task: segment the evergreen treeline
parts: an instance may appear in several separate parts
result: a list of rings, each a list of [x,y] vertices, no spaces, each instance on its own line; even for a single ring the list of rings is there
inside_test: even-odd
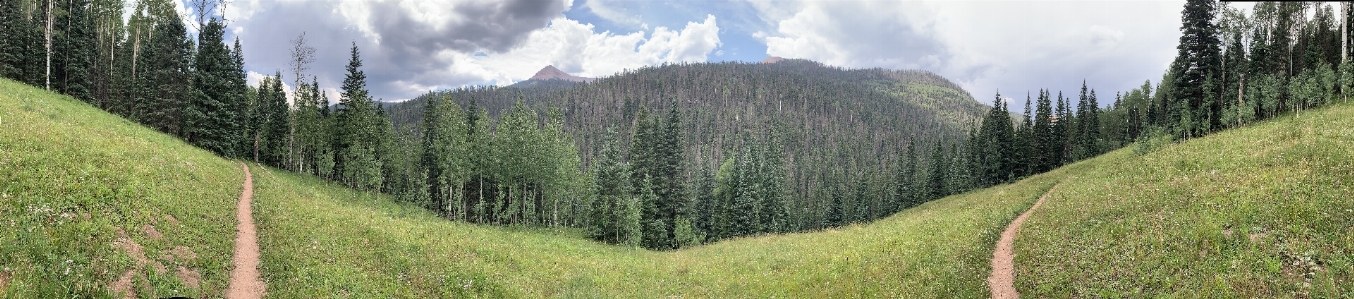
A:
[[[593,175],[585,179],[598,179],[609,133],[625,174],[625,188],[597,187],[607,192],[645,199],[645,179],[656,200],[640,200],[639,244],[651,248],[666,248],[752,234],[810,230],[875,219],[923,201],[895,202],[896,148],[908,142],[927,146],[947,144],[944,157],[920,156],[918,166],[937,159],[950,160],[962,147],[954,146],[966,138],[967,127],[981,116],[982,107],[958,87],[933,74],[918,71],[844,70],[802,60],[792,60],[774,64],[725,63],[668,65],[631,71],[586,84],[518,84],[527,88],[468,88],[434,92],[388,108],[397,126],[416,127],[430,116],[423,108],[448,98],[461,106],[474,105],[488,112],[483,118],[503,118],[519,105],[535,111],[560,111],[560,129],[572,137],[577,149],[578,169],[591,169]],[[565,205],[574,212],[560,214],[591,216],[561,220],[555,224],[586,227],[603,222],[593,213],[620,212],[624,202],[600,195],[574,198],[585,203]],[[852,212],[846,222],[828,220],[835,195]],[[609,241],[625,244],[612,221],[609,227]],[[485,180],[486,186],[496,186],[497,180]],[[462,196],[479,197],[473,189]],[[539,116],[538,122],[557,123]],[[941,172],[957,171],[943,166]],[[953,190],[968,190],[956,185]]]
[[[244,157],[247,151],[246,126],[258,110],[245,81],[240,43],[236,40],[233,49],[224,42],[225,23],[217,17],[198,21],[199,35],[192,37],[170,0],[137,1],[134,6],[124,7],[125,2],[114,0],[0,0],[0,76],[61,93],[182,139],[226,157]],[[131,16],[127,21],[122,20],[125,13]]]
[[[1345,101],[1354,83],[1354,69],[1349,60],[1347,28],[1342,30],[1339,16],[1329,4],[1298,2],[1257,2],[1249,15],[1238,9],[1207,0],[1190,0],[1184,6],[1178,55],[1155,89],[1149,81],[1131,91],[1115,93],[1114,102],[1101,110],[1094,90],[1088,90],[1084,82],[1075,106],[1059,92],[1054,101],[1049,91],[1040,91],[1031,117],[1030,102],[1027,98],[1024,125],[1013,127],[1006,118],[1006,107],[1000,101],[969,140],[969,168],[979,172],[974,184],[984,186],[1047,170],[1133,143],[1157,137],[1169,137],[1177,140],[1201,136],[1221,130],[1338,101]]]
[[[1014,115],[999,93],[990,108],[979,104],[957,86],[936,75],[920,71],[844,70],[798,59],[768,64],[723,63],[667,65],[636,70],[584,84],[524,84],[522,88],[477,87],[433,92],[389,109],[369,95],[359,49],[353,44],[336,106],[312,77],[305,83],[302,64],[295,66],[293,90],[286,90],[280,70],[254,87],[246,86],[241,42],[226,45],[224,21],[213,18],[199,20],[194,38],[167,0],[137,2],[125,23],[120,0],[0,0],[0,75],[71,96],[228,157],[246,159],[339,182],[356,189],[387,193],[452,220],[489,224],[575,227],[602,241],[666,250],[748,235],[803,231],[870,221],[944,196],[1011,181],[1160,135],[1188,138],[1344,99],[1354,79],[1337,16],[1327,4],[1261,2],[1247,15],[1212,1],[1188,1],[1184,10],[1178,58],[1155,87],[1150,83],[1116,95],[1106,108],[1085,82],[1075,98],[1044,90],[1026,97],[1023,115]],[[304,38],[298,38],[294,55],[303,55]]]

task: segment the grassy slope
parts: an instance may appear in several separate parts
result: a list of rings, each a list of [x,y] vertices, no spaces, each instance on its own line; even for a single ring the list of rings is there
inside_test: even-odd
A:
[[[136,294],[145,297],[188,296],[221,296],[228,279],[234,229],[234,204],[239,195],[243,175],[237,163],[227,161],[177,140],[64,96],[60,96],[0,78],[0,162],[0,268],[0,297],[37,298],[107,296],[108,285],[138,264],[128,252],[113,246],[121,231],[142,247],[148,263],[135,273]],[[176,277],[180,265],[201,275],[200,289],[189,288]],[[175,246],[184,246],[196,255],[195,259],[167,256]],[[164,236],[152,239],[143,228],[148,224]],[[167,271],[159,273],[156,262]]]
[[[1229,296],[1351,296],[1351,267],[1354,250],[1353,144],[1354,106],[1340,105],[1166,147],[1141,157],[1126,149],[1011,184],[948,197],[870,224],[820,232],[738,239],[675,252],[655,252],[597,244],[568,231],[489,227],[442,221],[421,210],[293,174],[261,168],[255,171],[255,202],[263,255],[263,270],[270,294],[282,297],[342,296],[363,297],[443,297],[448,295],[602,297],[785,295],[797,297],[985,297],[990,249],[1002,228],[1056,182],[1064,183],[1030,219],[1017,240],[1017,288],[1037,297],[1138,296],[1157,294]],[[112,245],[120,229],[145,248],[147,258],[172,269],[158,274],[149,264],[138,271],[138,296],[216,296],[225,285],[233,232],[233,210],[241,176],[238,165],[75,101],[0,80],[0,153],[0,227],[0,297],[57,297],[106,294],[107,284],[137,263]],[[202,292],[185,288],[172,271],[181,264],[203,273]],[[186,262],[164,256],[174,246],[188,246],[198,257]],[[153,224],[165,237],[151,239],[140,228]]]
[[[1162,295],[1224,297],[1354,297],[1354,199],[1354,105],[1344,104],[1281,118],[1247,128],[1232,130],[1174,145],[1140,156],[1128,148],[1091,160],[1100,164],[1096,169],[1073,174],[1025,224],[1017,241],[1017,287],[1036,297],[1142,297],[1149,294]]]
[[[264,271],[270,294],[291,297],[339,294],[361,297],[441,297],[447,295],[585,297],[654,297],[685,294],[700,297],[721,297],[754,294],[800,297],[983,297],[992,245],[1003,227],[1064,175],[1065,169],[1025,181],[937,201],[867,225],[820,232],[739,239],[675,252],[656,252],[598,244],[571,233],[481,226],[445,221],[417,209],[392,203],[387,198],[360,194],[311,178],[274,170],[256,172],[256,198]]]

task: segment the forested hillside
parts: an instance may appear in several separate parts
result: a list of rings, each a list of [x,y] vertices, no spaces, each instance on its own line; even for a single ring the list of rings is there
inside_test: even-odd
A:
[[[677,147],[664,154],[679,154],[665,176],[651,175],[660,197],[693,197],[659,201],[666,202],[684,201],[694,218],[720,217],[711,194],[720,187],[716,174],[727,161],[730,173],[746,167],[760,178],[759,206],[785,206],[778,211],[785,219],[764,219],[774,227],[743,231],[737,224],[711,236],[730,236],[767,231],[798,231],[874,219],[923,201],[918,199],[901,202],[894,187],[902,152],[909,143],[926,150],[942,144],[946,152],[941,159],[957,157],[955,145],[966,139],[970,129],[987,109],[950,81],[925,71],[848,70],[803,60],[790,60],[769,64],[724,63],[668,65],[629,71],[588,84],[517,84],[526,88],[469,88],[429,93],[411,101],[387,107],[395,125],[418,133],[427,101],[447,97],[461,106],[486,111],[489,119],[497,118],[519,101],[529,110],[542,112],[534,120],[549,123],[546,111],[557,110],[561,128],[575,139],[583,166],[590,169],[604,153],[602,149],[607,131],[616,131],[617,147],[632,150],[617,157],[637,167],[646,167],[634,150],[643,146],[646,126],[663,127],[656,140]],[[693,219],[708,232],[718,219]],[[739,168],[744,157],[754,164]],[[833,198],[849,197],[849,201],[834,203]],[[931,163],[930,155],[923,155],[922,163]]]

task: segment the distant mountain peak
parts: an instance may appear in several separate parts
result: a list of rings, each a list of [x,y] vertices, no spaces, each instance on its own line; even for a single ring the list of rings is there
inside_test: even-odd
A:
[[[779,62],[784,60],[786,59],[781,57],[775,56],[771,56],[761,61],[761,63],[774,63]]]
[[[574,82],[590,82],[596,79],[592,78],[581,77],[568,74],[556,68],[552,65],[548,65],[540,70],[528,80],[544,80],[557,79]]]

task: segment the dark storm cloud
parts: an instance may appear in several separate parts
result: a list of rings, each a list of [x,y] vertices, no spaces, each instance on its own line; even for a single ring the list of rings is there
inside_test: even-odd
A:
[[[493,52],[507,51],[520,43],[534,30],[544,27],[566,9],[561,1],[514,0],[465,2],[448,5],[411,2],[415,6],[441,6],[444,12],[411,10],[394,1],[360,3],[320,1],[240,3],[232,11],[239,20],[233,24],[245,46],[247,70],[270,75],[281,69],[287,82],[292,82],[291,75],[286,71],[291,40],[304,31],[310,45],[316,48],[317,58],[309,73],[318,77],[322,88],[336,88],[343,78],[350,48],[355,43],[360,49],[372,96],[389,100],[411,98],[435,86],[445,87],[477,82],[478,77],[450,72],[448,68],[454,62],[448,55],[437,55],[446,50],[470,54],[478,50]]]

